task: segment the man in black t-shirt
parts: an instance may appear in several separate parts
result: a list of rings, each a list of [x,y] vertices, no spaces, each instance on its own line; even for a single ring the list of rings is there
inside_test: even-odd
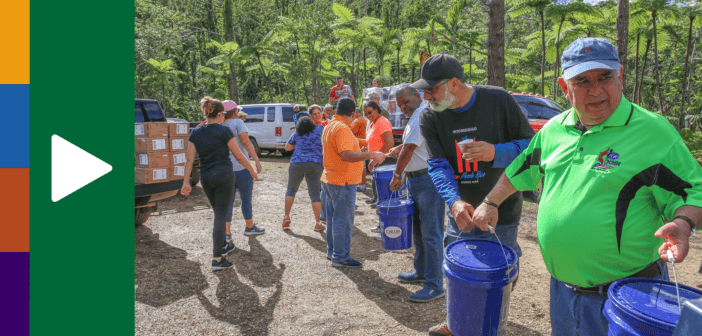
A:
[[[420,131],[426,140],[428,151],[429,173],[441,196],[448,206],[449,223],[446,229],[444,245],[465,238],[482,238],[494,240],[498,237],[502,243],[511,247],[521,256],[521,250],[517,242],[517,235],[522,203],[521,193],[515,193],[499,206],[499,220],[493,232],[485,232],[474,226],[472,220],[473,212],[497,182],[505,169],[518,154],[527,147],[534,133],[515,100],[502,88],[491,86],[466,85],[463,69],[457,59],[450,55],[439,54],[428,58],[422,68],[421,79],[410,86],[424,91],[424,98],[429,106],[422,113],[420,120]],[[429,329],[430,335],[451,335],[445,322]],[[462,151],[458,143],[465,140],[473,140]]]

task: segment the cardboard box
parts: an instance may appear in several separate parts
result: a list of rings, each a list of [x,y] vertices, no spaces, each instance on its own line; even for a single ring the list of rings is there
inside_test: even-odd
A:
[[[139,183],[146,184],[166,182],[170,180],[170,167],[165,167],[161,168],[135,168],[135,183]]]
[[[175,165],[177,166],[173,166],[169,167],[170,180],[173,180],[184,179],[185,173],[185,165]]]
[[[142,168],[150,168],[167,167],[171,164],[170,157],[171,159],[170,153],[135,153],[135,166]]]
[[[172,166],[179,165],[185,165],[186,161],[187,161],[186,152],[182,151],[178,151],[180,152],[170,152],[169,155],[169,160],[168,165]]]
[[[168,123],[168,132],[169,136],[176,137],[186,137],[186,139],[189,135],[189,123]]]
[[[169,145],[170,151],[175,152],[182,151],[186,151],[189,141],[188,142],[188,137],[169,137]]]
[[[135,138],[135,153],[148,153],[169,152],[169,142],[167,137],[160,137],[156,138]]]
[[[146,123],[135,123],[135,138],[140,138],[167,137],[169,133],[169,127],[168,123],[164,122],[148,122]]]

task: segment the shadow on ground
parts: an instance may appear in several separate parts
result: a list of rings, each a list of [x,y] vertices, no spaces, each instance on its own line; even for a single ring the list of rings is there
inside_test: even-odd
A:
[[[420,304],[409,302],[408,298],[413,292],[398,284],[386,281],[380,277],[377,271],[360,268],[356,269],[339,268],[341,272],[357,285],[358,291],[399,323],[409,328],[423,332],[432,326],[440,322],[445,317],[443,313],[446,301],[441,299],[428,303]],[[356,259],[362,262],[370,260],[378,261],[380,254],[393,252],[383,249],[379,242],[354,226],[352,233],[352,248],[351,255]],[[320,239],[295,233],[290,231],[286,231],[289,235],[303,240],[315,249],[326,255],[326,232],[320,232]],[[416,291],[420,290],[422,286],[416,286]]]
[[[285,264],[274,265],[272,256],[260,243],[255,237],[250,237],[248,241],[250,246],[249,252],[236,248],[228,258],[235,264],[236,271],[232,268],[213,273],[219,280],[216,295],[219,306],[216,306],[203,295],[198,295],[198,299],[211,316],[219,320],[230,324],[239,326],[242,335],[269,335],[268,327],[274,320],[274,310],[281,297],[283,285],[281,281],[285,270]],[[237,275],[237,271],[257,287],[275,287],[275,292],[264,300],[254,288],[242,282]]]
[[[542,334],[536,331],[521,325],[517,324],[513,322],[508,322],[505,330],[507,335],[531,336],[541,336]]]
[[[352,230],[351,256],[355,259],[362,262],[369,260],[375,261],[379,260],[379,256],[384,253],[392,253],[394,252],[383,249],[381,242],[377,241],[372,237],[368,235],[354,226]],[[291,236],[303,240],[315,249],[326,255],[327,251],[326,244],[326,232],[318,232],[320,239],[319,239],[302,234],[296,234],[293,229],[284,231]],[[403,254],[408,252],[399,252]]]
[[[159,239],[159,235],[154,233],[146,225],[135,228],[135,282],[136,286],[135,295],[136,301],[155,307],[162,307],[175,301],[195,295],[200,293],[208,287],[207,281],[201,271],[200,265],[196,262],[186,259],[187,251],[169,245]]]

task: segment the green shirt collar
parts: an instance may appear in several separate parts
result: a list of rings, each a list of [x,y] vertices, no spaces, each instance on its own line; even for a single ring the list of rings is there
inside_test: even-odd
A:
[[[631,118],[632,108],[632,104],[622,95],[621,101],[618,107],[610,117],[600,124],[596,125],[589,130],[591,132],[597,132],[602,130],[607,127],[626,126]],[[562,124],[568,126],[574,126],[579,120],[576,112],[574,108],[572,108],[563,113],[565,114]]]

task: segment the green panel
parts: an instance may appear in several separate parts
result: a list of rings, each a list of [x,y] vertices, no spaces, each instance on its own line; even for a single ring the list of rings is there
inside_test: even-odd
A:
[[[32,0],[30,15],[30,92],[31,120],[30,189],[31,335],[128,335],[134,333],[134,228],[133,147],[134,1],[58,1]],[[51,201],[51,137],[55,133],[111,165],[112,171],[56,203]]]

